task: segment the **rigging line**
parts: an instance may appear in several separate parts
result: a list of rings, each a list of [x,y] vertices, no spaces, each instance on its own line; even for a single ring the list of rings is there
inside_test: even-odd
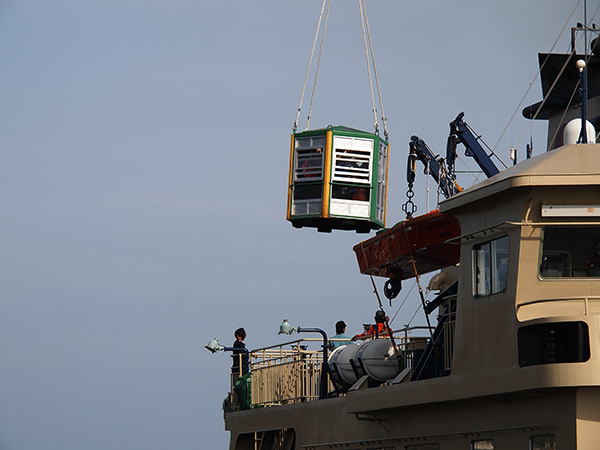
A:
[[[436,209],[439,209],[440,201],[441,186],[441,182],[443,176],[442,171],[442,164],[438,164],[438,180],[441,180],[437,184],[437,192],[436,205]]]
[[[362,30],[366,62],[369,80],[371,98],[372,102],[372,107],[375,131],[378,132],[379,128],[377,117],[376,105],[375,103],[372,78],[370,64],[368,49],[366,33],[365,20],[365,15],[366,11],[363,4],[364,0],[358,0],[361,17]]]
[[[425,299],[422,288],[420,283],[420,279],[412,251],[410,241],[409,242],[406,226],[402,227],[404,232],[403,235],[408,248],[413,270],[418,288],[421,301],[422,305],[429,331],[431,339],[432,345],[435,346],[435,342],[433,337],[433,333],[431,329],[431,324],[429,318],[429,316],[426,311],[426,306]]]
[[[467,171],[462,171],[457,173],[468,173],[472,174],[475,181],[473,182],[475,183],[479,182],[479,179],[483,173],[482,169],[481,168],[473,170],[468,163],[469,160],[469,163],[472,159],[473,158],[468,158],[461,156],[457,151],[457,159],[466,167]]]
[[[430,205],[429,206],[430,200],[430,161],[431,160],[427,159],[426,172],[426,201],[427,211],[429,211]]]
[[[316,90],[317,81],[320,65],[324,43],[329,14],[330,12],[331,0],[327,0],[327,10],[323,27],[322,32],[319,51],[318,58],[316,66],[312,92],[305,131],[308,131],[310,124],[313,103]]]
[[[401,358],[401,354],[399,350],[399,347],[396,343],[390,325],[389,317],[385,313],[376,285],[373,278],[372,274],[369,273],[370,279],[379,305],[379,309],[384,312],[385,322],[390,340],[394,349],[394,353],[399,360]],[[366,253],[364,249],[364,240],[360,243],[363,256],[366,267],[369,267],[367,258]]]
[[[367,15],[366,6],[365,0],[361,0],[363,1],[364,14],[365,19],[370,50],[371,56],[371,60],[373,65],[373,69],[376,85],[381,113],[381,115],[384,131],[384,136],[387,141],[389,136],[388,134],[387,121],[385,115],[383,106],[381,93],[375,61],[375,57],[372,42],[369,23]]]
[[[570,108],[569,105],[571,105],[574,97],[576,93],[578,90],[580,84],[580,80],[578,80],[570,98],[563,111],[563,113],[557,127],[556,128],[553,136],[551,140],[548,144],[548,148],[553,148],[553,146],[561,126],[563,123],[565,117]]]
[[[479,180],[479,178],[483,172],[482,172],[481,168],[473,170],[468,162],[470,162],[474,159],[470,158],[463,158],[459,152],[456,152],[456,159],[461,162],[463,166],[468,170],[464,171],[456,171],[456,173],[468,173],[472,174],[474,178],[476,184]]]
[[[487,143],[481,138],[481,136],[476,133],[472,127],[468,124],[466,124],[467,126],[474,135],[477,136],[477,140],[481,142],[491,153],[491,154],[497,158],[499,162],[501,162],[505,169],[508,168],[508,167],[500,157],[495,153],[493,149],[491,149]]]
[[[536,111],[525,130],[520,136],[517,143],[522,142],[525,135],[530,133],[534,121],[537,117],[541,111],[546,102],[568,65],[574,55],[574,52],[570,52],[562,67],[548,91],[546,96],[540,103]]]
[[[411,324],[414,319],[419,311],[421,307],[420,304],[415,311],[411,318],[406,326],[407,328],[410,327]]]
[[[525,134],[529,134],[533,126],[533,121],[536,119],[545,103],[552,92],[569,63],[574,55],[576,55],[575,49],[572,49],[568,57],[565,61],[561,69],[549,89],[547,94],[540,104],[525,131],[521,135],[517,142],[522,142]],[[600,4],[594,12],[593,16],[590,20],[592,22],[600,9]],[[578,38],[580,41],[581,37]],[[588,25],[586,23],[586,28]],[[547,145],[547,150],[549,148]]]
[[[563,65],[559,73],[555,79],[548,92],[548,93],[541,103],[533,117],[532,120],[535,120],[539,114],[543,106],[559,80],[571,59],[576,54],[576,50],[574,47],[569,54],[569,56]],[[600,9],[600,4],[596,9],[593,16],[591,20],[594,20],[595,16]],[[586,23],[586,28],[588,25]],[[580,37],[577,39],[581,39]]]
[[[529,84],[529,86],[525,92],[516,108],[493,148],[495,151],[504,136],[510,125],[519,111],[522,105],[533,86],[534,82],[541,73],[542,70],[548,61],[549,59],[549,55],[555,48],[568,25],[573,15],[579,6],[582,0],[578,0],[577,4],[575,6],[568,17],[563,26],[552,46],[549,53]]]
[[[398,308],[396,312],[390,321],[391,324],[393,322],[408,299],[410,295],[414,289],[416,285],[416,282],[412,284],[412,285],[408,292],[406,294],[404,299]]]
[[[308,65],[306,72],[300,100],[296,116],[293,127],[293,132],[296,133],[297,126],[299,119],[304,97],[307,84],[313,59],[320,28],[326,3],[327,0],[323,0],[323,2],[313,42]]]

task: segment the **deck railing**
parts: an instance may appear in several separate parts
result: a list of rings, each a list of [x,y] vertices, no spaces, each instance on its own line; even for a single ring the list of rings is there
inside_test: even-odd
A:
[[[321,345],[323,339],[313,338],[306,338],[286,342],[281,344],[250,351],[250,374],[240,383],[237,374],[232,375],[232,407],[237,410],[242,404],[252,408],[298,403],[319,399],[319,390],[322,371],[323,355]],[[424,350],[428,341],[429,331],[427,327],[411,327],[393,331],[395,341],[404,357],[405,367],[412,369],[416,363],[414,359],[420,350]],[[328,392],[334,392],[334,387],[329,380]],[[237,380],[237,389],[233,385]]]
[[[309,350],[307,344],[315,339],[301,339],[271,347],[252,351],[251,356],[252,387],[251,392],[252,403],[253,407],[293,403],[315,400],[319,397],[319,386],[322,370],[322,350]]]

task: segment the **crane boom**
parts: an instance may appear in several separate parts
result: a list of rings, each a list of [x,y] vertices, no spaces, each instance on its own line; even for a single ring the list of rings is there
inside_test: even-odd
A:
[[[456,148],[457,140],[461,142],[466,148],[466,155],[474,158],[476,162],[488,178],[499,173],[499,170],[485,150],[479,142],[479,136],[475,135],[463,119],[465,112],[461,112],[450,124],[450,135],[448,141],[447,156],[448,166],[452,168],[456,152]]]
[[[417,136],[412,136],[409,145],[409,160],[415,157],[425,165],[425,172],[428,172],[440,187],[441,191],[445,198],[449,198],[461,190],[449,172],[443,158],[437,157],[434,154],[424,141]]]

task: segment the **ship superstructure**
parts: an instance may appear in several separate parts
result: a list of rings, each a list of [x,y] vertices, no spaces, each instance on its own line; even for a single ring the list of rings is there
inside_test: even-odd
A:
[[[226,404],[225,425],[231,434],[230,450],[258,449],[439,450],[478,449],[540,450],[545,449],[596,450],[600,433],[600,161],[600,144],[596,144],[594,127],[588,142],[575,143],[563,124],[577,115],[571,110],[559,120],[565,105],[561,98],[575,85],[568,79],[543,103],[525,109],[525,116],[550,120],[549,138],[561,134],[564,144],[502,171],[469,188],[456,191],[440,204],[440,210],[401,223],[355,246],[361,272],[391,278],[390,290],[398,290],[397,282],[433,270],[442,269],[432,282],[440,295],[423,307],[432,320],[431,328],[395,330],[335,349],[331,355],[326,355],[327,337],[323,332],[323,350],[310,350],[310,339],[299,339],[251,352],[251,370]],[[600,122],[600,92],[591,87],[588,92],[590,123]],[[600,60],[593,54],[587,60],[588,82],[598,78]],[[550,57],[550,61],[578,60],[574,56]],[[541,65],[549,59],[540,54]]]

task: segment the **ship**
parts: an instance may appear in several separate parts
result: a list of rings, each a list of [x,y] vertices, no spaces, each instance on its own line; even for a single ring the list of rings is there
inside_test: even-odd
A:
[[[284,321],[280,332],[317,333],[264,348],[238,352],[240,358],[247,357],[249,374],[233,374],[231,391],[224,404],[225,429],[230,432],[230,450],[467,450],[598,450],[600,434],[600,144],[594,142],[600,126],[600,52],[595,39],[590,53],[578,54],[574,45],[570,54],[539,54],[543,100],[524,109],[522,113],[528,119],[548,121],[548,150],[503,170],[491,171],[486,179],[462,190],[448,177],[444,187],[451,187],[438,210],[400,222],[353,247],[361,274],[388,278],[385,296],[397,295],[403,281],[436,271],[429,286],[438,296],[423,305],[431,326],[390,330],[331,349],[323,330],[297,328]],[[414,158],[425,154],[414,153],[425,144],[417,138],[410,140]],[[599,32],[579,24],[573,32]],[[236,350],[212,343],[211,350]],[[456,128],[463,119],[460,115],[453,122]]]

